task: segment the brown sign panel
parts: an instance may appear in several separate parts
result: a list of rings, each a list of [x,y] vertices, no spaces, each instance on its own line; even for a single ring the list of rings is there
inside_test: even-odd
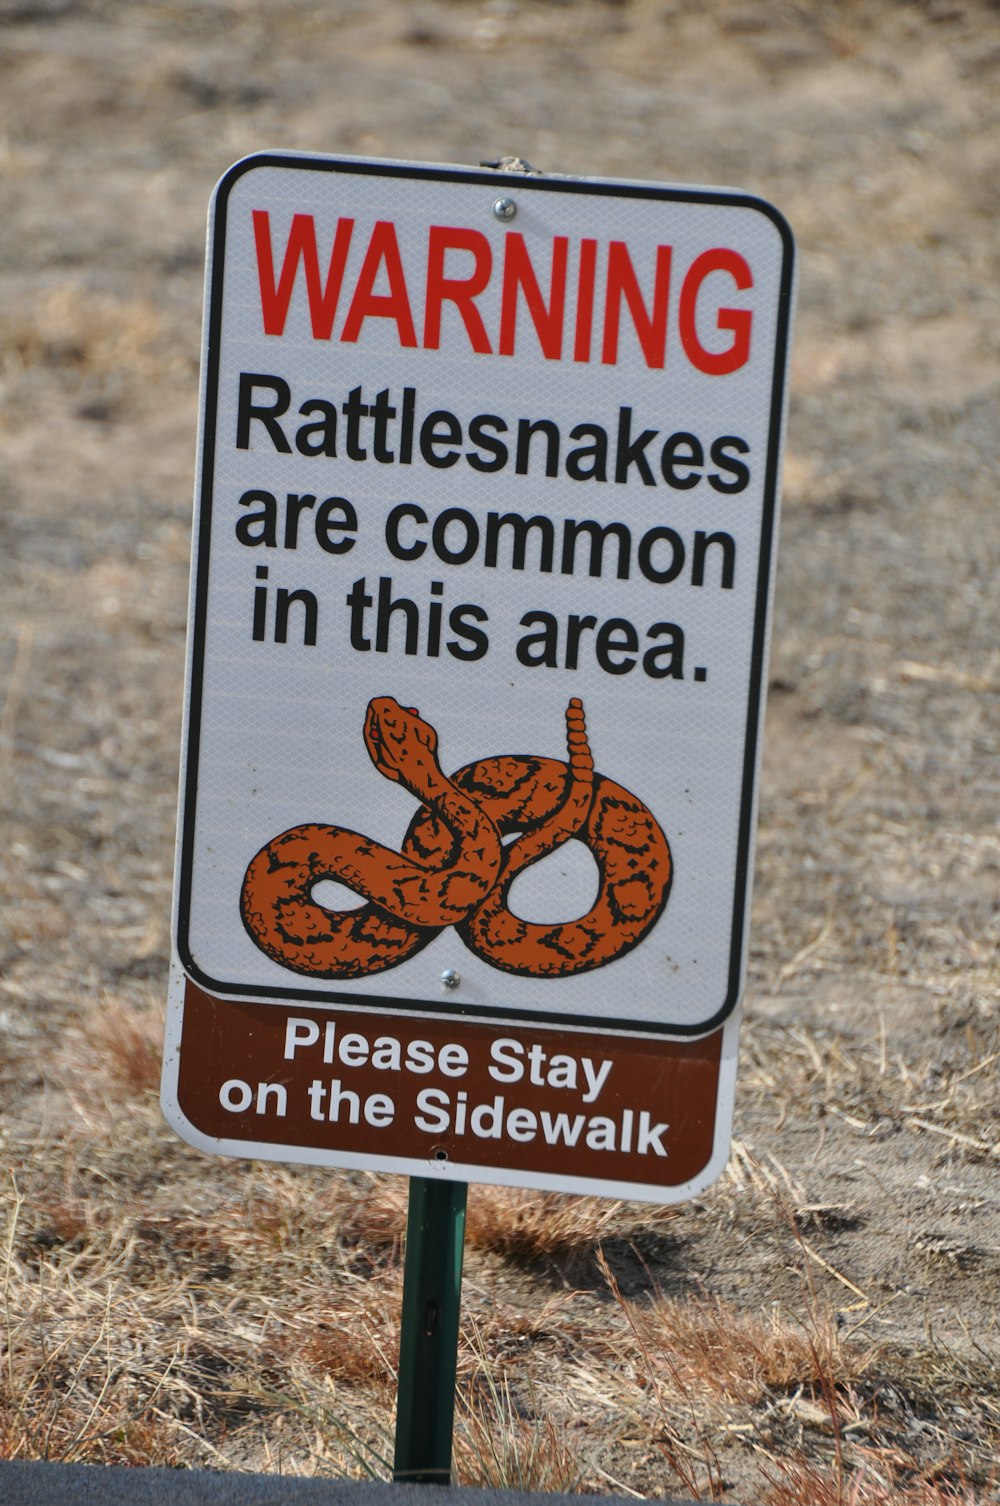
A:
[[[215,999],[185,978],[182,1029],[176,1045],[176,1128],[206,1149],[328,1164],[359,1164],[415,1172],[437,1165],[469,1179],[571,1187],[579,1180],[639,1196],[688,1184],[701,1177],[715,1153],[723,1029],[695,1042],[625,1038],[601,1033],[408,1017],[276,1003],[254,1003]]]

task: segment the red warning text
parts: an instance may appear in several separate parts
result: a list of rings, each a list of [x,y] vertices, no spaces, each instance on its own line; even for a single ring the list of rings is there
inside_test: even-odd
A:
[[[276,230],[266,209],[251,211],[263,332],[276,338],[284,335],[297,287],[304,286],[309,331],[315,340],[357,344],[370,321],[393,327],[400,347],[437,350],[454,341],[455,349],[510,358],[534,348],[548,360],[612,366],[639,355],[649,369],[664,369],[670,360],[683,359],[702,374],[720,378],[740,370],[751,359],[753,273],[743,254],[724,246],[708,247],[678,269],[671,245],[659,245],[640,257],[623,241],[553,236],[547,245],[530,249],[523,233],[507,230],[498,247],[484,232],[461,226],[431,225],[419,261],[421,273],[407,267],[394,221],[380,220],[365,230],[353,218],[340,217],[331,238],[320,238],[313,214],[294,213],[286,231]]]

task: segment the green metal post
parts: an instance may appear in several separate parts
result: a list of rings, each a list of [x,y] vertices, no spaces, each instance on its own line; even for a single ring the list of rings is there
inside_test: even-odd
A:
[[[467,1184],[413,1177],[410,1182],[402,1307],[394,1465],[394,1480],[450,1485],[461,1285],[467,1196]]]

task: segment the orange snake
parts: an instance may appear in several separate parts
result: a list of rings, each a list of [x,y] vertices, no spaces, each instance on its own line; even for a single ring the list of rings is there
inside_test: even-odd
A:
[[[637,945],[660,917],[669,895],[673,866],[667,840],[651,812],[635,795],[594,771],[580,699],[572,698],[566,712],[568,761],[517,754],[479,759],[447,778],[438,765],[436,731],[413,710],[381,696],[368,704],[364,733],[367,750],[380,773],[408,789],[421,803],[397,852],[346,828],[317,824],[298,825],[275,838],[256,854],[246,870],[239,903],[243,923],[256,945],[280,966],[316,978],[357,978],[392,968],[421,950],[445,926],[454,925],[467,946],[490,966],[534,978],[569,976],[601,966]],[[524,869],[575,836],[589,847],[601,876],[596,900],[586,916],[565,922],[543,923],[519,919],[506,905],[511,882]],[[344,884],[368,901],[359,908],[334,911],[313,900],[312,888],[328,879]]]

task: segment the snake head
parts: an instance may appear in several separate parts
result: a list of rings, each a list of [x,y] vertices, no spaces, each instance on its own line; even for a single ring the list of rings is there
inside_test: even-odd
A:
[[[400,706],[392,697],[378,697],[371,700],[367,710],[364,732],[365,741],[372,760],[383,776],[408,785],[419,770],[436,761],[437,737],[435,729],[420,717],[417,709]]]

